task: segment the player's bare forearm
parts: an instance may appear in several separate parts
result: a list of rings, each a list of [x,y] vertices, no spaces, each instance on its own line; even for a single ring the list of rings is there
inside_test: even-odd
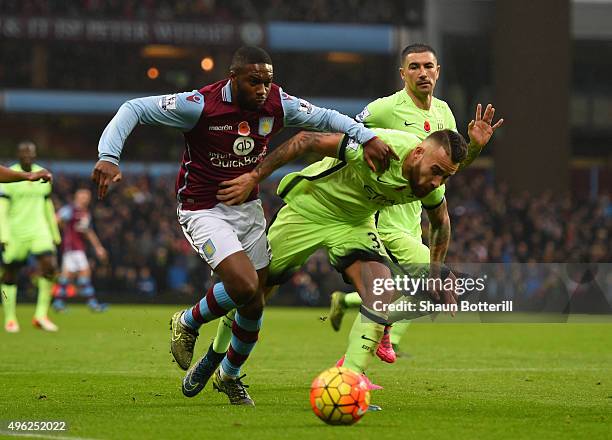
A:
[[[301,132],[272,151],[253,171],[243,174],[232,180],[221,182],[217,194],[217,199],[227,205],[236,205],[244,202],[259,182],[268,177],[272,172],[307,152],[315,152],[323,155],[335,157],[337,153],[337,148],[343,135],[317,132]]]
[[[51,180],[51,173],[44,169],[36,172],[26,172],[16,171],[6,167],[0,165],[0,182],[9,183],[13,182],[17,182],[27,180],[33,181],[41,179],[45,181]]]
[[[434,278],[443,277],[443,263],[449,246],[451,230],[450,220],[447,209],[446,201],[444,199],[442,204],[436,208],[426,210],[430,223],[429,243],[430,251],[430,272],[429,277]],[[457,299],[453,292],[449,292],[444,289],[439,290],[434,290],[429,293],[432,299],[447,304],[456,303]],[[454,311],[450,314],[454,316]]]
[[[92,229],[87,229],[86,236],[93,247],[96,248],[102,247],[100,240]]]
[[[437,227],[430,227],[430,259],[432,263],[443,263],[447,253],[450,241],[451,230],[450,221]]]
[[[429,236],[430,252],[430,261],[432,264],[434,270],[444,262],[450,242],[451,228],[450,218],[448,214],[447,205],[446,201],[444,200],[441,205],[434,209],[428,210],[426,211],[430,222],[430,232]]]
[[[335,157],[337,153],[337,147],[343,135],[335,133],[326,133],[302,131],[285,142],[271,152],[252,172],[257,182],[261,182],[279,168],[308,152],[314,152],[322,155]]]
[[[25,172],[19,172],[3,166],[0,166],[0,181],[8,183],[9,182],[14,182],[23,180],[27,179]]]
[[[460,165],[459,170],[463,169],[470,165],[480,154],[484,146],[475,144],[474,142],[470,142],[467,147],[467,153],[466,157]]]
[[[94,248],[97,258],[104,263],[107,259],[107,253],[105,249],[102,245],[97,235],[93,229],[88,229],[85,233],[86,237]]]

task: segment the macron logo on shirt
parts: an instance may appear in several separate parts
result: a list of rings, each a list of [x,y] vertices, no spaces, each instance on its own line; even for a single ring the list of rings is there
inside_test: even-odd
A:
[[[231,125],[222,125],[218,126],[210,126],[207,128],[211,131],[231,131],[233,130],[233,126]]]
[[[195,103],[199,103],[201,100],[201,99],[200,95],[196,94],[192,94],[194,95],[191,95],[186,98],[187,100]]]

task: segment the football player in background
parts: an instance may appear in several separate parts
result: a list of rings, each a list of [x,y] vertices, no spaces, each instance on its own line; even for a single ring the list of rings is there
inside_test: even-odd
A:
[[[52,287],[57,275],[56,247],[61,240],[55,216],[55,210],[50,196],[52,190],[50,173],[35,163],[36,147],[33,142],[21,142],[17,149],[18,163],[10,167],[11,173],[4,169],[0,171],[0,178],[13,183],[3,183],[0,188],[0,242],[3,246],[3,268],[1,292],[5,321],[5,331],[16,334],[20,329],[16,314],[17,280],[18,272],[26,263],[30,255],[36,257],[38,297],[35,313],[32,323],[36,327],[46,331],[55,331],[59,329],[47,316],[52,294]]]
[[[68,296],[68,289],[70,281],[76,281],[76,293],[86,298],[88,307],[95,312],[106,311],[107,305],[99,302],[95,295],[95,290],[91,281],[91,269],[86,254],[86,239],[92,245],[99,260],[104,263],[107,259],[107,253],[92,227],[91,216],[89,209],[91,198],[91,190],[82,188],[77,190],[72,203],[61,208],[56,215],[62,231],[62,242],[61,246],[62,258],[61,272],[59,277],[53,306],[56,311],[65,311],[65,300]]]
[[[412,44],[402,49],[400,73],[405,87],[394,94],[371,102],[356,118],[370,128],[385,128],[398,130],[413,134],[422,140],[434,131],[445,129],[457,131],[454,115],[446,102],[432,96],[441,70],[433,47],[423,44]],[[400,205],[383,207],[375,216],[377,229],[387,252],[395,262],[405,268],[414,277],[426,276],[430,269],[430,264],[443,264],[448,246],[428,247],[422,242],[421,217],[422,209],[420,201]],[[494,131],[503,124],[503,118],[492,125],[495,109],[489,104],[482,116],[482,107],[478,103],[474,118],[467,127],[469,140],[467,156],[460,165],[460,170],[472,163],[489,141]],[[385,333],[376,351],[377,357],[386,362],[393,363],[402,337],[408,329],[410,321],[400,321],[385,329]],[[339,330],[345,311],[350,308],[359,308],[363,301],[357,292],[346,293],[338,291],[332,293],[329,319],[335,331]],[[361,350],[360,335],[366,333],[365,328],[369,325],[357,316],[353,325],[349,346],[353,350]],[[450,240],[450,227],[447,235]]]

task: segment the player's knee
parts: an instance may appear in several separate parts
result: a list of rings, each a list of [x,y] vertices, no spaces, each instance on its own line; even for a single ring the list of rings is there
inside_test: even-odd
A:
[[[8,266],[4,271],[1,278],[3,284],[16,284],[17,280],[16,273],[13,271],[8,269]]]
[[[261,293],[254,296],[249,302],[239,309],[240,315],[249,319],[258,319],[262,316],[264,308],[264,297]]]
[[[240,274],[233,279],[231,283],[224,283],[227,291],[234,301],[240,304],[245,304],[251,302],[259,294],[258,279],[247,274]]]
[[[41,276],[49,280],[54,280],[58,277],[58,272],[55,266],[53,265],[43,265],[41,268]]]
[[[40,274],[46,278],[56,278],[59,273],[57,266],[53,257],[49,256],[43,256],[39,261]]]

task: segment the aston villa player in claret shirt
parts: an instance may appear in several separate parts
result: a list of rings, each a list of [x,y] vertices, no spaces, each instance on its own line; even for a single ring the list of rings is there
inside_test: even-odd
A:
[[[299,127],[312,130],[344,133],[364,146],[364,159],[372,170],[387,168],[391,158],[397,159],[395,153],[370,130],[351,118],[335,111],[317,107],[302,99],[289,95],[273,82],[273,67],[269,54],[257,47],[242,47],[233,55],[228,78],[189,92],[135,99],[125,103],[106,127],[99,142],[99,159],[91,176],[98,186],[98,197],[104,197],[110,184],[121,179],[119,160],[125,140],[137,124],[175,127],[182,131],[185,138],[185,151],[176,182],[178,220],[187,239],[195,250],[223,281],[207,292],[202,300],[193,307],[176,313],[171,320],[171,350],[178,365],[185,370],[189,368],[199,327],[236,309],[228,353],[217,353],[211,344],[206,358],[212,362],[197,362],[183,380],[183,394],[189,397],[195,396],[215,372],[214,387],[227,394],[232,404],[254,405],[240,377],[240,370],[256,343],[261,325],[264,301],[263,294],[270,258],[263,211],[256,187],[242,205],[230,206],[218,202],[216,196],[221,184],[253,170],[267,153],[269,139],[285,127]]]
[[[86,188],[80,188],[75,193],[72,203],[64,206],[57,212],[57,218],[62,230],[62,257],[61,272],[58,280],[53,306],[56,311],[61,312],[66,310],[65,300],[69,295],[69,285],[71,281],[75,281],[78,294],[86,298],[88,307],[94,312],[104,312],[108,305],[98,301],[91,278],[91,268],[86,254],[87,242],[89,242],[95,251],[96,256],[100,262],[106,262],[107,254],[92,226],[92,219],[89,207],[92,192]]]

